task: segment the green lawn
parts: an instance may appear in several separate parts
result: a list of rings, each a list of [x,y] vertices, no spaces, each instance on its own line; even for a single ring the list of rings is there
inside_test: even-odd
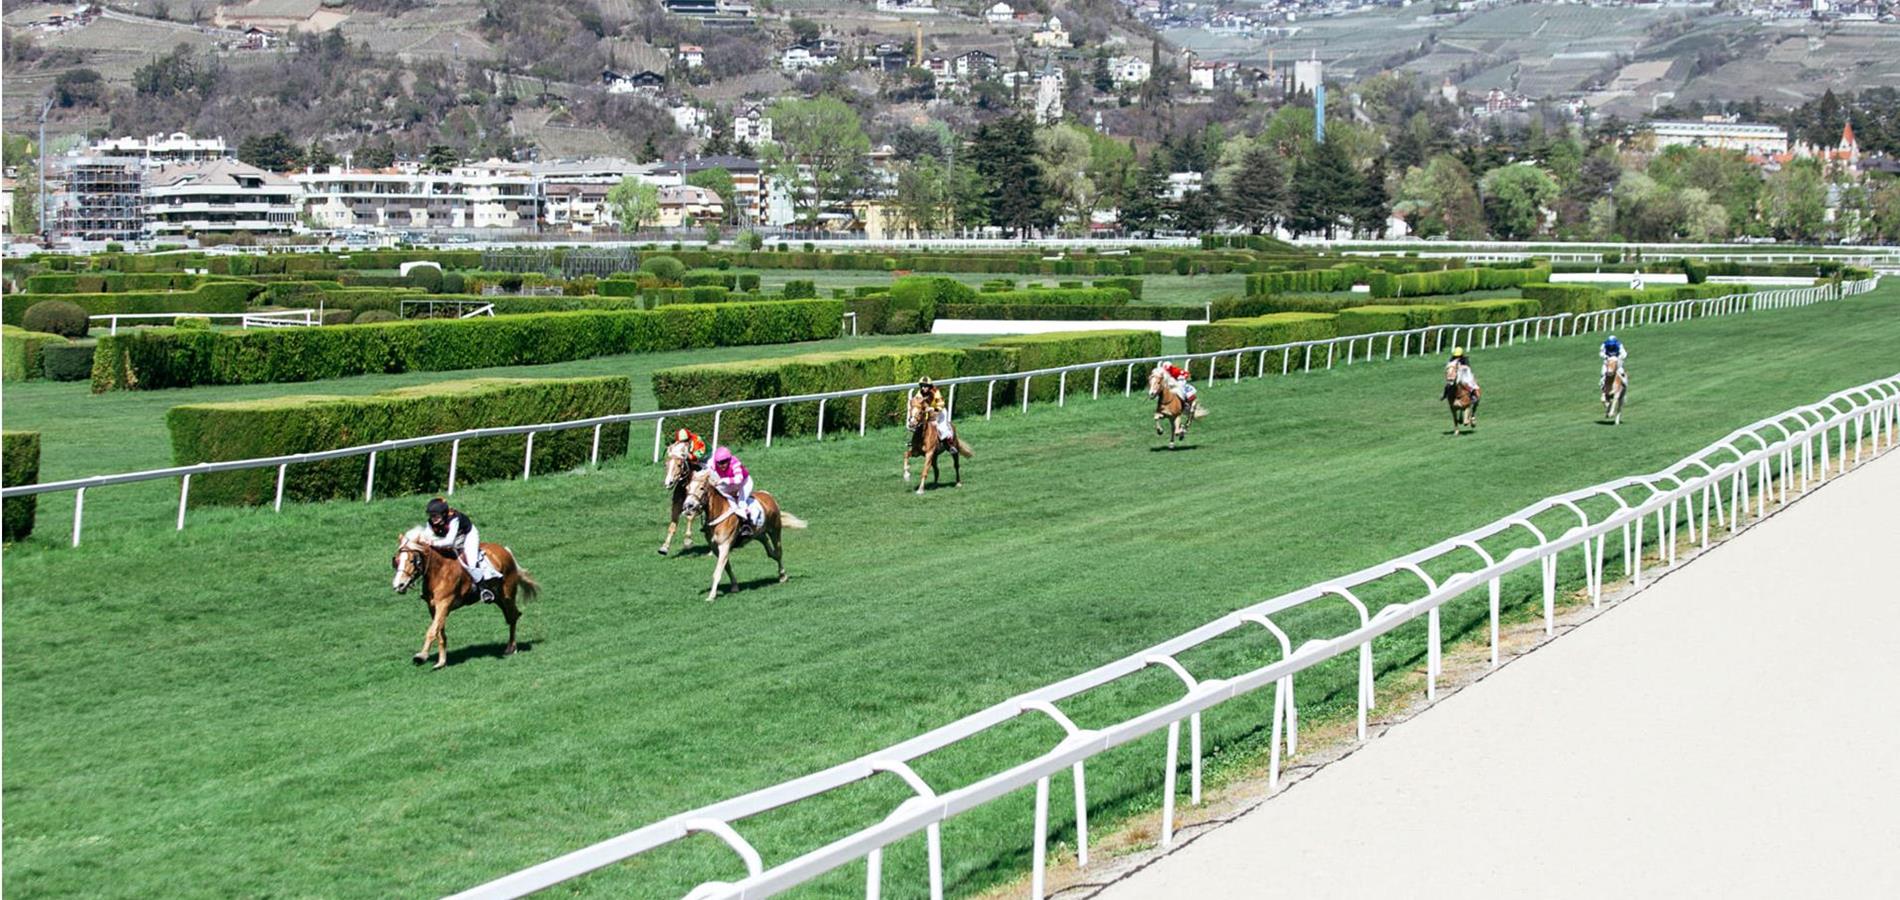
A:
[[[277,895],[369,896],[443,894],[684,810],[846,760],[1176,634],[1241,605],[1387,558],[1483,523],[1550,493],[1662,466],[1755,418],[1900,369],[1900,286],[1838,304],[1632,330],[1634,390],[1624,426],[1597,425],[1594,338],[1571,338],[1477,354],[1488,401],[1476,435],[1448,438],[1437,361],[1416,359],[1204,388],[1213,414],[1195,428],[1192,451],[1156,453],[1145,400],[1113,398],[963,422],[975,450],[963,487],[909,497],[897,477],[899,433],[744,450],[759,481],[812,526],[787,538],[789,584],[766,584],[770,564],[752,547],[735,558],[749,589],[705,605],[708,560],[654,556],[665,515],[656,469],[618,460],[597,473],[470,486],[456,497],[493,539],[506,541],[546,587],[524,622],[525,653],[500,660],[501,617],[479,607],[453,616],[452,666],[435,674],[409,666],[426,623],[415,599],[389,593],[389,557],[396,532],[420,519],[420,497],[257,510],[195,510],[185,532],[171,531],[174,498],[103,489],[88,497],[86,545],[68,550],[61,514],[42,514],[41,536],[5,552],[4,890],[24,896]],[[1026,865],[1032,796],[1023,791],[945,826],[949,889],[962,895],[1011,877]],[[771,864],[883,817],[906,793],[888,778],[738,824]],[[714,839],[701,837],[578,882],[579,894],[666,896],[743,869]],[[1031,716],[915,765],[939,789],[959,786],[1051,746],[1060,734]],[[1154,735],[1090,763],[1096,826],[1158,805],[1163,745]],[[1217,769],[1257,752],[1271,699],[1263,693],[1208,713],[1205,742]],[[1084,728],[1179,695],[1174,676],[1154,671],[1062,704]],[[1230,675],[1278,655],[1262,633],[1215,640],[1181,660],[1204,678]],[[1303,722],[1350,712],[1353,663],[1343,658],[1300,676]],[[20,393],[6,392],[44,426],[96,400],[155,417],[163,399]],[[1358,621],[1343,603],[1317,604],[1276,617],[1298,643]],[[1422,623],[1378,642],[1379,671],[1394,676],[1422,667]],[[886,891],[915,897],[923,886],[921,838],[886,854]],[[1482,590],[1446,609],[1449,634],[1477,634],[1485,607]],[[89,469],[165,456],[162,449],[92,446]],[[1057,781],[1051,821],[1058,843],[1072,839],[1067,782]],[[811,896],[861,893],[860,867],[818,881]],[[1521,614],[1536,587],[1531,573],[1506,582],[1508,600]],[[1399,582],[1365,592],[1374,605],[1404,597]],[[115,439],[140,443],[159,433],[142,424]],[[1757,354],[1781,361],[1764,377]]]

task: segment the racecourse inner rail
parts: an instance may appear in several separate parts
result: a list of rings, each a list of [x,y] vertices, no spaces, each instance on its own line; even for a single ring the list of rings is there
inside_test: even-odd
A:
[[[1879,277],[1827,285],[1636,305],[1575,315],[1564,313],[1492,323],[1454,324],[1196,353],[1091,362],[1022,372],[945,378],[936,383],[947,388],[950,408],[954,411],[959,387],[983,385],[985,419],[994,414],[994,387],[1000,382],[1022,382],[1021,407],[1027,412],[1034,378],[1057,379],[1057,406],[1065,405],[1071,376],[1089,375],[1090,398],[1100,398],[1103,370],[1124,369],[1123,394],[1133,394],[1136,368],[1171,359],[1206,362],[1206,386],[1226,377],[1239,382],[1249,355],[1255,356],[1254,377],[1266,376],[1271,355],[1281,355],[1280,374],[1382,359],[1440,352],[1458,344],[1480,349],[1515,343],[1721,315],[1804,306],[1871,291]],[[798,403],[818,403],[816,439],[825,440],[825,411],[832,402],[858,401],[857,434],[864,435],[868,424],[868,400],[871,395],[912,390],[913,384],[897,384],[561,421],[464,430],[305,453],[196,464],[6,487],[0,493],[5,498],[70,491],[75,495],[71,546],[80,545],[87,492],[95,488],[173,478],[180,482],[175,530],[185,528],[191,483],[194,475],[276,467],[273,510],[282,511],[285,484],[291,466],[355,456],[366,456],[364,502],[374,499],[377,455],[389,451],[446,443],[452,448],[444,493],[455,492],[460,445],[465,441],[498,436],[527,435],[521,477],[532,477],[535,434],[587,428],[593,429],[589,467],[599,464],[600,435],[604,427],[653,422],[653,462],[661,460],[667,418],[712,414],[711,442],[718,446],[724,411],[766,407],[765,446],[772,446],[778,407]],[[1230,360],[1225,377],[1221,363]]]

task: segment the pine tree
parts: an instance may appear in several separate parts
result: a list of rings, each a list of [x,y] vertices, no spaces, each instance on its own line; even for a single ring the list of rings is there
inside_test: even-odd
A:
[[[990,223],[1024,237],[1033,229],[1051,224],[1052,220],[1045,209],[1046,191],[1036,157],[1035,126],[1026,116],[1017,115],[980,126],[974,134],[971,152],[973,164],[982,181]]]
[[[1284,173],[1277,153],[1266,144],[1257,144],[1248,150],[1224,197],[1225,214],[1229,221],[1247,228],[1255,234],[1274,229],[1288,213],[1288,190]]]
[[[1311,155],[1296,166],[1292,183],[1293,204],[1288,223],[1290,229],[1299,234],[1322,233],[1331,239],[1342,221],[1350,216],[1364,195],[1364,178],[1355,170],[1337,141],[1317,144]]]
[[[1351,214],[1355,232],[1376,237],[1383,237],[1391,207],[1386,185],[1387,171],[1383,157],[1375,157],[1371,166],[1363,177],[1363,184]]]
[[[1152,235],[1155,230],[1164,223],[1164,209],[1161,195],[1166,187],[1168,168],[1166,156],[1157,149],[1140,171],[1127,202],[1121,207],[1120,222],[1126,232]]]

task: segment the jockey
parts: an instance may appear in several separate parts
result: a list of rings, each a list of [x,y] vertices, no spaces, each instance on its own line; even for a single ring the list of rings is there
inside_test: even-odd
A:
[[[685,456],[686,460],[695,466],[699,465],[706,450],[705,443],[700,436],[686,428],[680,428],[674,433],[673,440],[675,445],[686,445]]]
[[[754,530],[764,525],[764,509],[753,496],[754,488],[752,477],[736,456],[727,447],[719,447],[712,455],[713,487],[732,504],[732,515],[738,515]]]
[[[437,496],[427,503],[426,510],[429,532],[428,541],[434,548],[452,551],[475,585],[482,602],[494,602],[502,587],[502,576],[489,561],[481,549],[478,530],[466,514],[449,506],[443,498]]]
[[[1607,361],[1613,357],[1618,358],[1623,372],[1623,377],[1627,382],[1627,351],[1615,335],[1611,335],[1600,345],[1600,357],[1604,362],[1602,376],[1607,377],[1608,373]]]
[[[1188,370],[1177,367],[1170,361],[1162,363],[1165,374],[1173,381],[1173,390],[1184,405],[1191,409],[1195,404],[1197,392],[1190,382],[1191,374]]]
[[[1468,357],[1463,347],[1454,347],[1448,369],[1448,379],[1467,388],[1473,393],[1474,397],[1481,394],[1481,390],[1473,374]]]
[[[942,393],[937,390],[933,382],[927,375],[918,381],[917,392],[923,402],[930,420],[935,426],[940,439],[947,442],[953,440],[953,435],[946,402]]]

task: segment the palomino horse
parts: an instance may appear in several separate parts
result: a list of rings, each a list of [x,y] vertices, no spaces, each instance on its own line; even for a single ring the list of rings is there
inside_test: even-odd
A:
[[[948,440],[943,439],[933,419],[935,415],[926,407],[921,394],[911,397],[907,419],[910,437],[903,459],[903,477],[908,485],[911,476],[910,461],[913,455],[924,457],[919,473],[917,494],[922,495],[925,487],[922,475],[927,472],[932,474],[933,484],[940,480],[939,453],[947,453],[953,461],[954,486],[961,486],[960,465],[961,458],[973,457],[973,450],[956,432],[954,424],[949,424],[950,436]]]
[[[680,525],[691,479],[704,466],[692,460],[689,442],[676,442],[667,449],[664,485],[670,492],[670,518],[666,537],[658,551],[661,556],[668,555],[673,538]],[[684,513],[685,524],[683,550],[692,548],[694,513]]]
[[[1604,406],[1604,418],[1619,425],[1627,390],[1627,375],[1619,357],[1610,357],[1606,359],[1600,387]]]
[[[1475,430],[1475,411],[1480,401],[1480,394],[1469,385],[1460,377],[1459,366],[1455,361],[1446,367],[1446,381],[1443,395],[1448,404],[1453,424],[1453,435],[1461,434],[1461,428]]]
[[[462,565],[451,553],[430,546],[423,526],[401,535],[392,563],[395,573],[392,586],[399,595],[420,582],[426,610],[431,614],[421,651],[412,658],[417,665],[426,663],[432,643],[436,645],[438,654],[435,669],[442,669],[447,663],[445,621],[451,610],[478,603],[475,586]],[[503,656],[515,653],[517,624],[521,614],[516,602],[517,593],[529,600],[538,597],[539,585],[526,570],[519,567],[510,550],[503,545],[485,542],[480,546],[487,558],[503,576],[502,589],[495,602],[501,609],[509,629],[509,638]]]
[[[1208,409],[1197,399],[1190,411],[1174,389],[1174,381],[1163,368],[1157,367],[1150,372],[1147,395],[1157,400],[1154,415],[1157,436],[1164,434],[1162,420],[1166,420],[1173,426],[1169,436],[1169,448],[1173,449],[1178,441],[1185,439],[1188,428],[1192,420],[1205,417]]]
[[[716,600],[723,574],[732,579],[732,590],[738,590],[739,582],[729,563],[730,552],[757,537],[768,554],[778,565],[778,580],[781,584],[787,580],[782,551],[781,526],[797,529],[807,528],[806,522],[780,509],[774,497],[766,491],[755,491],[754,496],[764,509],[764,524],[756,532],[742,527],[743,515],[712,485],[714,473],[706,469],[691,477],[684,512],[705,515],[710,542],[716,551],[716,562],[707,602]]]

